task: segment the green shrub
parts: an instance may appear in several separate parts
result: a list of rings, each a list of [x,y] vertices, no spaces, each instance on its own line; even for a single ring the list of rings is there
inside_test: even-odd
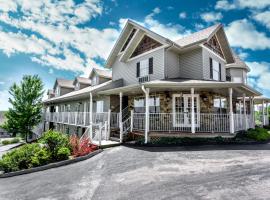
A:
[[[19,148],[13,150],[3,155],[2,160],[0,160],[0,171],[8,172],[21,170],[30,168],[34,166],[37,166],[48,163],[50,160],[50,156],[45,148],[36,143],[32,144],[27,144]]]
[[[7,145],[12,143],[8,140],[3,140],[2,143],[3,145]]]
[[[54,131],[50,130],[46,132],[40,140],[41,142],[45,144],[48,149],[48,150],[51,154],[51,156],[53,160],[57,160],[57,154],[59,149],[63,147],[69,148],[70,150],[69,139],[67,135]]]
[[[67,160],[71,154],[70,149],[66,147],[62,147],[58,149],[57,154],[57,159],[58,161],[63,160]]]
[[[10,140],[11,145],[12,144],[20,142],[20,139],[18,138],[12,138],[14,139]]]
[[[259,141],[265,141],[270,139],[270,134],[267,132],[269,131],[263,128],[256,128],[254,129],[249,129],[247,133],[247,137],[254,140]]]

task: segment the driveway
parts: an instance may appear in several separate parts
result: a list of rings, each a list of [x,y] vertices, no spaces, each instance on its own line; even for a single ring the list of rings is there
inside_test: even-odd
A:
[[[3,179],[0,179],[0,199],[29,199],[33,200],[38,199],[43,200],[66,199],[107,199],[111,200],[118,199],[136,199],[140,200],[147,199],[234,199],[270,199],[270,145],[264,145],[242,146],[213,146],[197,147],[175,148],[154,148],[138,149],[129,147],[121,146],[108,149],[94,157],[85,161],[62,167],[26,175]]]

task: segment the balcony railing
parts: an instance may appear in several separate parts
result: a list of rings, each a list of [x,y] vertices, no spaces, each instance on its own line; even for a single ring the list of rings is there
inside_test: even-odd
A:
[[[54,112],[52,113],[48,112],[46,113],[45,114],[45,120],[49,122],[60,123],[73,125],[84,126],[89,126],[90,124],[90,113],[88,112]],[[109,119],[108,112],[105,112],[101,113],[92,113],[92,120],[93,124],[96,124],[103,123]],[[113,127],[119,126],[119,117],[118,113],[110,113],[111,125]]]

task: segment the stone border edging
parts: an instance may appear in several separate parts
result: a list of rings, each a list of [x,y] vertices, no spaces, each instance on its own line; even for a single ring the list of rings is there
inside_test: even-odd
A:
[[[101,149],[99,149],[87,155],[75,158],[70,160],[66,160],[58,162],[52,163],[46,165],[33,168],[29,169],[22,170],[8,173],[0,174],[0,178],[6,178],[20,175],[27,174],[31,173],[45,170],[62,166],[74,163],[85,160],[94,156],[102,152],[103,150]]]

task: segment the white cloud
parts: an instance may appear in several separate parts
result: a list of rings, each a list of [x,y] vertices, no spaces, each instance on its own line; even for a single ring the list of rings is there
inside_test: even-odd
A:
[[[161,12],[160,8],[157,7],[153,9],[153,13],[158,14]]]
[[[0,91],[0,111],[4,111],[8,110],[8,108],[12,105],[8,102],[8,98],[10,97],[9,91],[8,93],[8,90],[2,90],[4,91]]]
[[[257,31],[255,26],[249,21],[245,19],[241,20],[237,20],[232,22],[225,28],[228,39],[231,45],[235,47],[240,47],[245,49],[260,50],[269,49],[270,47],[270,38],[268,38],[264,32],[261,32]]]
[[[0,0],[0,10],[6,12],[12,11],[16,11],[17,9],[17,5],[14,1],[8,0],[9,1],[5,0]]]
[[[186,12],[180,12],[179,15],[180,20],[181,19],[185,19],[187,16]]]
[[[0,21],[10,25],[18,29],[18,32],[6,32],[4,29],[0,30],[0,40],[1,44],[0,49],[9,56],[14,53],[25,53],[30,55],[32,61],[60,69],[85,72],[88,63],[99,66],[94,60],[99,58],[106,59],[113,44],[119,34],[119,30],[111,28],[99,29],[77,26],[80,24],[89,21],[98,15],[102,14],[103,9],[100,0],[85,0],[78,4],[74,4],[73,0],[61,1],[53,1],[49,0],[43,1],[33,1],[15,0],[16,9],[6,9],[0,13]],[[18,10],[16,14],[20,17],[16,17],[5,10]],[[29,31],[33,33],[32,35],[22,33],[21,31]]]
[[[215,6],[216,9],[224,10],[241,9],[249,8],[252,9],[263,9],[270,6],[270,1],[268,0],[257,0],[259,1],[253,0],[235,0],[231,1],[225,0],[218,0]]]
[[[157,33],[169,39],[174,40],[178,39],[190,33],[190,31],[185,29],[183,26],[177,24],[177,25],[169,23],[167,24],[163,24],[158,21],[159,20],[154,19],[156,13],[153,12],[151,13],[145,17],[143,21],[136,21],[136,23],[137,23],[145,27],[146,27],[152,31]],[[123,28],[127,20],[128,19],[122,18],[119,21],[119,25],[122,29]]]
[[[219,13],[213,12],[205,12],[207,13],[203,13],[200,15],[203,21],[204,20],[206,22],[215,22],[221,20],[223,18],[222,14],[218,12]]]
[[[236,8],[235,4],[231,3],[230,3],[226,0],[220,0],[219,2],[218,0],[215,6],[216,9],[225,10],[231,10]]]
[[[249,79],[251,84],[258,88],[264,93],[269,93],[270,91],[270,83],[269,79],[270,75],[270,63],[264,62],[246,62],[246,63],[251,69],[250,73],[249,74]]]
[[[4,85],[6,83],[4,81],[0,81],[0,85]]]
[[[259,22],[265,26],[270,30],[270,11],[266,11],[264,12],[256,13],[253,17],[255,20]]]

